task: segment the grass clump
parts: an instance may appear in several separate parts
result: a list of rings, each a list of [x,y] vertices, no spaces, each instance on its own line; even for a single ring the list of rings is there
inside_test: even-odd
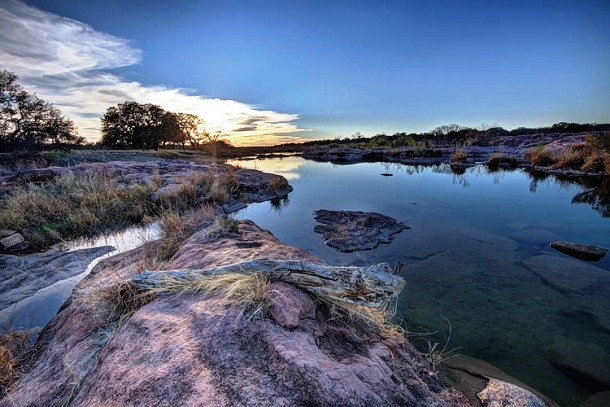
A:
[[[101,233],[119,229],[141,221],[150,212],[149,197],[155,186],[148,183],[134,183],[128,187],[123,185],[109,174],[81,174],[67,173],[45,184],[30,184],[18,187],[0,199],[0,229],[18,229],[34,248],[46,247],[56,242],[81,236],[93,236]]]
[[[466,161],[467,159],[467,155],[464,151],[460,150],[456,150],[454,154],[450,157],[450,163],[454,164],[455,163],[461,163]]]
[[[497,169],[502,165],[511,168],[515,168],[519,163],[518,157],[516,157],[501,153],[492,153],[489,157],[487,163],[488,167],[493,170]]]
[[[160,245],[155,252],[155,257],[161,261],[169,259],[175,253],[182,243],[192,235],[196,231],[201,228],[209,226],[214,222],[215,218],[214,210],[207,204],[182,216],[175,212],[170,212],[162,217],[159,224],[161,231]]]
[[[553,165],[554,161],[550,152],[543,144],[538,144],[535,148],[529,149],[524,152],[525,159],[529,161],[534,166],[548,166]]]
[[[0,398],[4,395],[20,376],[19,366],[23,363],[27,356],[31,351],[30,343],[32,335],[37,330],[16,330],[4,334],[0,334]]]

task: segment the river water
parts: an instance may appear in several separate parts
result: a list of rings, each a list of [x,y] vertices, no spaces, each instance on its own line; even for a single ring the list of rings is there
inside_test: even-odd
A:
[[[269,230],[284,243],[305,249],[326,262],[337,265],[367,265],[381,261],[406,263],[402,272],[407,285],[398,300],[397,320],[412,332],[438,332],[430,337],[443,345],[451,323],[452,331],[449,348],[458,348],[459,353],[485,360],[540,391],[564,406],[574,406],[601,389],[582,375],[557,368],[557,357],[548,356],[561,343],[566,357],[588,349],[610,353],[610,329],[598,321],[609,311],[610,286],[604,285],[610,275],[610,255],[598,262],[587,264],[587,273],[601,278],[595,296],[589,299],[586,292],[571,292],[570,281],[552,282],[531,266],[541,259],[568,273],[583,262],[554,251],[547,244],[555,239],[593,244],[610,249],[610,217],[608,192],[596,185],[585,186],[549,177],[534,177],[524,170],[490,172],[484,165],[470,168],[457,175],[446,166],[417,167],[397,164],[367,163],[340,165],[310,161],[296,156],[270,159],[236,160],[227,163],[284,175],[295,189],[284,202],[252,204],[237,214],[236,218],[249,219]],[[322,236],[313,232],[315,221],[311,213],[318,209],[374,211],[393,217],[411,227],[397,235],[392,242],[370,251],[341,253],[323,243]],[[558,290],[558,284],[569,284],[565,290]],[[385,178],[381,173],[393,173]]]

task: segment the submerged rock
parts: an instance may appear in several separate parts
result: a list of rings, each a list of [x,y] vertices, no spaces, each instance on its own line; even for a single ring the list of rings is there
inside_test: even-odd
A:
[[[554,288],[569,298],[574,307],[583,312],[592,316],[596,323],[605,330],[610,331],[610,299],[607,294],[610,290],[610,273],[602,268],[570,258],[547,255],[537,255],[524,260],[523,265],[539,277],[548,285]]]
[[[574,380],[586,387],[596,390],[606,390],[610,389],[610,353],[605,349],[597,345],[577,340],[562,336],[555,336],[545,350],[545,354],[550,363],[564,372]]]
[[[171,405],[242,406],[343,405],[348,406],[469,406],[467,400],[457,391],[442,384],[414,348],[400,335],[385,334],[331,318],[323,307],[311,312],[312,298],[297,287],[272,283],[273,290],[278,292],[271,305],[273,318],[250,318],[239,304],[217,294],[189,294],[154,297],[131,314],[117,315],[94,301],[96,291],[129,294],[121,283],[141,272],[141,263],[153,246],[147,246],[105,260],[85,279],[79,283],[71,300],[42,333],[37,358],[30,369],[0,402],[0,406],[28,406],[69,404],[73,406]],[[214,235],[201,231],[190,238],[167,264],[168,268],[220,267],[250,259],[270,257],[319,263],[315,258],[301,250],[283,245],[269,233],[248,222],[242,222],[236,234]],[[250,240],[260,245],[235,244]]]
[[[608,250],[600,247],[578,243],[574,243],[562,241],[554,241],[550,243],[551,247],[561,252],[576,258],[583,260],[593,261],[597,261],[604,257]]]
[[[342,252],[349,252],[357,250],[370,250],[375,248],[381,243],[390,243],[394,235],[405,229],[410,228],[392,218],[378,213],[357,211],[334,211],[321,209],[314,212],[314,218],[324,225],[315,225],[314,231],[323,235],[326,244],[337,249]]]
[[[610,391],[607,391],[598,393],[590,397],[584,402],[579,405],[579,407],[606,407],[610,406]]]

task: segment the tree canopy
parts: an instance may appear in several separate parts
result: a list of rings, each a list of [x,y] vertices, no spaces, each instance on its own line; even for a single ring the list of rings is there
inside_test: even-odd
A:
[[[11,72],[1,69],[0,74],[0,151],[10,151],[18,149],[26,149],[37,148],[49,145],[56,147],[81,144],[85,142],[84,138],[78,136],[73,121],[62,116],[60,111],[49,103],[26,91],[17,82],[18,76]]]

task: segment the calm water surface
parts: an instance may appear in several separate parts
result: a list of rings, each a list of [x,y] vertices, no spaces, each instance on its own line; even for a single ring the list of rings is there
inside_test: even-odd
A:
[[[455,174],[447,167],[418,167],[395,164],[369,163],[338,165],[308,161],[297,156],[264,160],[234,161],[228,163],[284,175],[294,188],[287,201],[277,204],[263,203],[250,206],[235,216],[244,219],[250,219],[288,244],[303,248],[326,262],[341,265],[365,265],[381,261],[406,263],[402,273],[408,283],[399,300],[398,313],[410,331],[438,331],[436,341],[441,342],[448,329],[446,317],[453,327],[450,347],[460,347],[459,352],[488,361],[554,399],[562,406],[575,406],[597,391],[594,386],[580,384],[552,366],[548,360],[548,346],[555,340],[565,340],[581,349],[600,349],[610,353],[610,327],[599,322],[609,311],[610,288],[606,283],[610,274],[610,255],[595,264],[591,275],[601,277],[595,296],[589,299],[587,292],[573,293],[559,290],[525,266],[538,256],[569,273],[571,268],[584,263],[559,253],[548,247],[551,240],[567,240],[610,247],[610,217],[601,191],[549,177],[536,180],[523,170],[491,172],[481,166],[468,169],[462,174]],[[375,211],[396,218],[412,228],[396,235],[393,242],[371,251],[343,253],[324,245],[322,237],[313,232],[315,221],[311,213],[319,209]],[[394,173],[393,177],[381,177],[384,172]],[[555,265],[557,258],[566,260]],[[590,202],[578,204],[572,200]]]

